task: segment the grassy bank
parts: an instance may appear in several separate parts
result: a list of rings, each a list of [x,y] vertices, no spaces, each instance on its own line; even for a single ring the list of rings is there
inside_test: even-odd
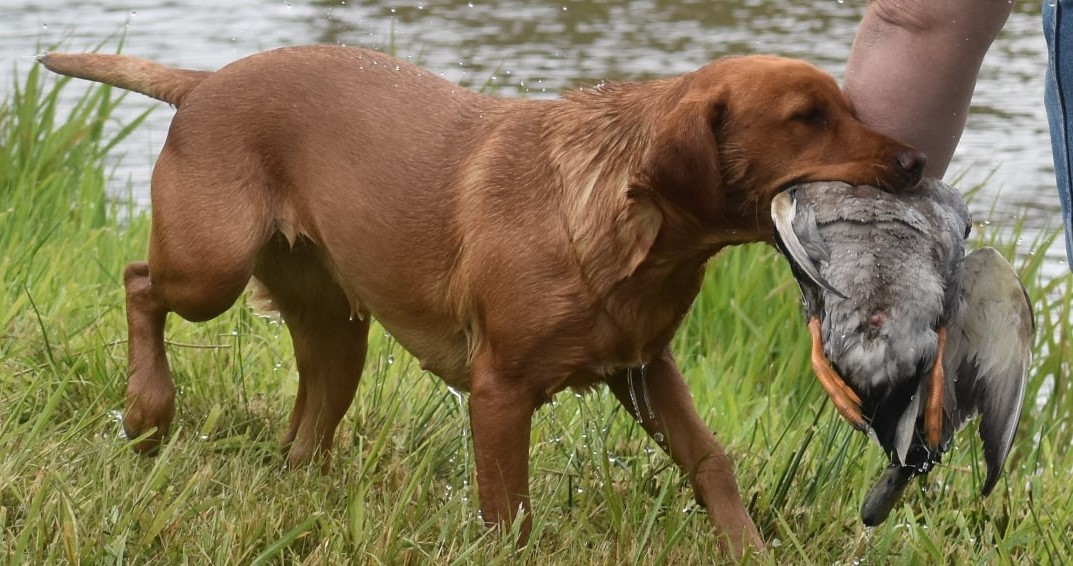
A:
[[[381,331],[375,330],[364,380],[338,437],[332,473],[284,469],[276,441],[288,417],[296,386],[296,371],[285,331],[239,306],[213,322],[193,326],[172,316],[167,337],[179,393],[179,411],[173,432],[157,457],[139,457],[122,440],[118,419],[125,379],[125,326],[120,275],[126,262],[144,257],[149,218],[131,205],[106,198],[104,154],[137,123],[106,129],[117,94],[94,86],[73,111],[59,115],[57,94],[65,83],[40,76],[36,67],[9,94],[0,111],[0,484],[0,563],[170,564],[538,562],[542,564],[704,564],[719,560],[703,510],[696,509],[686,480],[605,392],[579,398],[566,392],[536,414],[531,463],[536,530],[532,544],[518,553],[479,522],[464,405]],[[1069,485],[1072,404],[1069,388],[1073,284],[1068,276],[1041,284],[1038,275],[1042,253],[1017,260],[1034,298],[1039,329],[1025,415],[1003,480],[986,501],[977,496],[983,473],[979,443],[971,429],[959,434],[956,449],[880,528],[864,529],[857,518],[861,498],[884,464],[878,449],[839,420],[812,376],[796,290],[783,261],[770,249],[761,245],[736,248],[714,260],[705,289],[677,338],[676,350],[702,414],[735,456],[744,497],[771,547],[771,562],[779,564],[1065,563],[1073,561],[1067,539],[1073,527]],[[997,242],[1009,255],[1013,242]]]

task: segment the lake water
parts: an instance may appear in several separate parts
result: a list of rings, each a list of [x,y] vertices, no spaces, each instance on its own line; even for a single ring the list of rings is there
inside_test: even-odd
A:
[[[24,74],[37,54],[59,45],[64,50],[115,50],[122,36],[124,52],[179,66],[213,70],[239,57],[279,46],[312,43],[339,43],[393,52],[455,81],[477,89],[490,82],[504,96],[552,97],[564,90],[605,80],[636,80],[692,71],[709,60],[727,54],[771,53],[808,59],[840,78],[865,0],[790,2],[771,0],[715,1],[642,0],[611,2],[587,1],[554,2],[507,0],[496,2],[437,0],[405,3],[351,1],[207,0],[103,0],[74,3],[67,0],[40,0],[18,3],[0,0],[0,93],[11,93],[11,73],[16,67]],[[1060,226],[1042,97],[1045,57],[1038,2],[1021,2],[987,57],[981,73],[968,126],[948,175],[964,187],[984,185],[972,205],[975,218],[991,227],[1010,226],[1018,216],[1025,216],[1027,230],[1018,254],[1046,253],[1046,273],[1057,274],[1068,269],[1060,243],[1045,250],[1033,249],[1036,234]],[[123,156],[115,178],[116,192],[125,192],[130,182],[138,199],[147,202],[149,173],[173,113],[164,105],[134,94],[125,100],[119,120],[129,119],[148,107],[157,107],[149,119],[115,154]]]

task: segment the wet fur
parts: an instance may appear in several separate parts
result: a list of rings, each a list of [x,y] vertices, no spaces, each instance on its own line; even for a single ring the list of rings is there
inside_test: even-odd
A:
[[[164,318],[170,311],[194,321],[212,318],[230,307],[253,277],[260,283],[262,296],[281,312],[294,341],[300,379],[297,403],[284,440],[291,463],[308,462],[317,451],[325,454],[360,381],[370,317],[374,317],[429,370],[469,393],[481,508],[488,523],[508,522],[520,508],[528,510],[528,447],[532,412],[560,389],[606,383],[688,475],[714,526],[736,553],[763,543],[740,499],[729,458],[698,416],[667,346],[697,293],[707,259],[727,245],[771,239],[768,208],[775,193],[793,183],[833,179],[899,190],[913,186],[919,178],[924,156],[861,125],[832,78],[803,62],[762,56],[721,59],[681,77],[574,91],[558,100],[527,101],[478,95],[400,60],[361,49],[315,46],[280,49],[245,58],[213,73],[179,70],[123,56],[52,54],[42,62],[56,72],[106,82],[175,104],[177,112],[152,178],[153,223],[148,262],[134,262],[125,271],[131,356],[125,425],[131,436],[156,429],[149,446],[169,428],[174,414],[174,390],[162,342]],[[631,405],[636,380],[625,380],[627,370],[645,364],[648,411]]]

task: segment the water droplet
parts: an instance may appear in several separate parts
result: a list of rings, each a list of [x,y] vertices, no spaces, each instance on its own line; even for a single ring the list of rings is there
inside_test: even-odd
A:
[[[454,387],[448,386],[448,390],[455,398],[461,408],[464,404],[464,396],[462,392]]]
[[[647,364],[641,364],[640,368],[643,397],[648,410],[649,421],[655,422],[656,416],[653,405],[650,399],[649,392],[647,386]]]
[[[634,415],[638,421],[643,422],[643,418],[638,401],[633,379],[633,368],[628,368],[626,373],[627,385],[629,392]]]
[[[119,439],[127,440],[131,439],[127,435],[123,426],[123,413],[119,410],[108,410],[108,415],[113,422],[117,425],[117,429],[114,436]]]

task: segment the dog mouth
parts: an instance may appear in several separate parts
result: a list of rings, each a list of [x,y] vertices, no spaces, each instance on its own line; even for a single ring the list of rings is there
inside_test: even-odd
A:
[[[767,196],[765,205],[762,210],[770,212],[775,201],[779,196],[813,183],[838,182],[846,182],[841,180],[829,179],[823,179],[823,180],[805,177],[799,177],[778,185],[776,189],[771,194]],[[854,183],[847,183],[851,185]]]

